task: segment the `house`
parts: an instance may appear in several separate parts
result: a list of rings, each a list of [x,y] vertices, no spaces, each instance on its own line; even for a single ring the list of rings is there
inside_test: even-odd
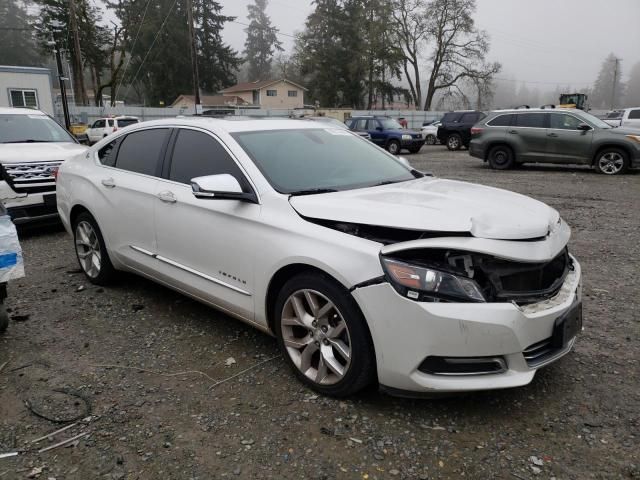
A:
[[[224,107],[240,107],[250,105],[249,103],[245,101],[242,97],[233,95],[226,96],[220,95],[201,95],[200,100],[204,110],[208,109]],[[171,107],[176,107],[188,109],[195,109],[195,95],[184,95],[184,94],[177,97],[177,99],[172,103]]]
[[[253,105],[263,108],[273,108],[288,109],[303,108],[304,104],[304,93],[307,89],[287,79],[277,79],[275,80],[269,80],[239,83],[231,87],[222,90],[221,93],[225,96],[234,95],[240,97],[245,101]]]
[[[20,107],[35,108],[44,111],[50,115],[54,115],[54,111],[52,89],[52,79],[50,70],[46,68],[14,66],[4,66],[0,65],[0,107]]]

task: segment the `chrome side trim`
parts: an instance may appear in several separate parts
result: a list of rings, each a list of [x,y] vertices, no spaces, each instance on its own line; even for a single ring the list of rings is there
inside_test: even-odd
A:
[[[130,248],[136,251],[144,254],[170,265],[219,285],[227,288],[247,296],[251,296],[251,293],[203,273],[162,256],[153,253],[149,251],[130,244]]]
[[[251,296],[250,293],[237,287],[217,279],[208,275],[186,266],[165,257],[159,255],[155,255],[155,258],[160,261],[173,266],[180,269],[227,288],[247,296]]]
[[[132,245],[130,245],[130,248],[140,253],[142,253],[149,256],[153,257],[157,256],[155,254],[151,252],[136,246]]]

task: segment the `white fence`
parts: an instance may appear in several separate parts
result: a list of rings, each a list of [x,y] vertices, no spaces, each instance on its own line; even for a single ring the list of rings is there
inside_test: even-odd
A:
[[[192,108],[168,107],[162,108],[123,106],[109,107],[79,106],[69,105],[69,111],[72,123],[92,124],[95,120],[107,116],[126,115],[138,117],[142,121],[175,117],[181,115],[191,116],[194,112]],[[360,110],[354,110],[350,112],[351,116],[368,115],[383,115],[392,117],[397,119],[403,117],[407,120],[409,128],[419,129],[424,123],[430,122],[440,119],[445,112],[407,110],[374,110],[370,111]],[[312,114],[312,110],[307,111],[280,109],[244,109],[232,107],[228,109],[215,109],[216,112],[230,112],[236,115],[267,116],[285,117],[294,116],[299,116],[303,113]],[[65,124],[61,105],[56,105],[56,120],[61,124]]]

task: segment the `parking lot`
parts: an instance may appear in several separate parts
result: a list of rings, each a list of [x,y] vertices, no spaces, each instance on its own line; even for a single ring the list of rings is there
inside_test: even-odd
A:
[[[70,237],[58,227],[22,231],[26,277],[9,285],[10,327],[0,339],[0,453],[22,451],[21,455],[0,460],[0,478],[111,479],[308,478],[470,478],[527,479],[640,478],[640,385],[639,372],[640,172],[610,178],[585,168],[529,166],[507,171],[493,171],[463,151],[453,153],[440,146],[424,147],[419,154],[406,156],[416,168],[448,178],[476,182],[529,195],[555,207],[574,230],[570,247],[583,266],[585,328],[572,353],[538,373],[531,385],[517,389],[430,400],[412,400],[389,397],[372,389],[345,401],[319,397],[300,385],[279,356],[275,340],[214,310],[146,280],[125,274],[118,285],[103,289],[89,284],[77,266]],[[63,446],[37,453],[58,440],[82,434],[73,448]],[[77,423],[54,440],[33,441],[70,423]]]

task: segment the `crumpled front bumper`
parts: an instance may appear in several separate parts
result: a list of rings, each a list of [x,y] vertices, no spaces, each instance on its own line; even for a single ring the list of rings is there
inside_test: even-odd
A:
[[[556,320],[581,301],[581,267],[572,256],[574,268],[567,276],[561,290],[552,298],[546,301],[521,307],[511,303],[438,303],[416,302],[401,296],[387,283],[358,288],[352,292],[368,323],[376,352],[379,383],[388,389],[405,392],[456,392],[508,388],[525,385],[531,382],[537,368],[558,359],[570,350],[575,340],[571,340],[546,362],[534,367],[528,365],[523,353],[528,347],[551,337]],[[427,356],[458,357],[479,357],[500,356],[505,360],[506,369],[503,373],[453,376],[428,374],[417,369]]]

